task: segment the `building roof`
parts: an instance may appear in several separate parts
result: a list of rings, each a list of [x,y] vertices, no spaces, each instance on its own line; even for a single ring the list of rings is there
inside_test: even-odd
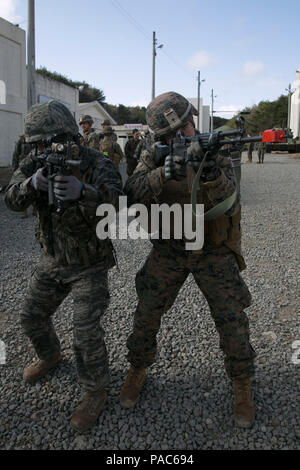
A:
[[[105,109],[97,100],[94,101],[86,103],[79,103],[79,111],[81,115],[83,111],[85,115],[86,114],[89,114],[87,110],[91,107],[96,107],[100,113],[100,114],[104,115],[106,119],[107,119],[110,121],[112,125],[117,125],[117,123]]]

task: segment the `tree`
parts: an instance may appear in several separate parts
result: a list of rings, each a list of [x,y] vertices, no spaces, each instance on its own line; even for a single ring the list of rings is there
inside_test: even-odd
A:
[[[103,91],[97,88],[92,87],[85,83],[80,85],[79,86],[79,102],[82,103],[86,103],[94,101],[98,101],[101,105],[105,102],[105,98],[104,93]]]
[[[282,95],[276,100],[271,102],[269,101],[262,101],[257,105],[255,105],[251,108],[246,108],[242,111],[250,111],[250,115],[245,116],[246,118],[246,131],[252,135],[256,135],[260,134],[264,130],[276,127],[279,128],[283,128],[287,126],[288,98],[287,96]],[[235,120],[235,115],[227,124],[232,127],[236,127]]]
[[[146,108],[137,106],[138,107],[127,107],[121,104],[118,105],[118,106],[105,103],[103,106],[107,111],[115,120],[120,125],[127,123],[138,124],[146,124]]]
[[[215,129],[216,129],[228,123],[228,119],[217,116],[214,116],[213,120],[214,128]]]

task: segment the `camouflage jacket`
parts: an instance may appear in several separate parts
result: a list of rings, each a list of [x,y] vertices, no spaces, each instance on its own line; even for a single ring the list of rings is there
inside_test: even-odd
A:
[[[80,140],[81,145],[83,145],[87,147],[95,149],[99,151],[99,144],[100,138],[99,133],[97,133],[93,128],[86,132],[85,132],[81,135]]]
[[[134,158],[134,154],[138,145],[139,145],[140,141],[140,139],[135,139],[131,137],[132,138],[129,138],[125,146],[125,153],[126,159],[132,159]]]
[[[16,170],[21,162],[30,152],[32,148],[31,145],[26,143],[25,140],[24,136],[21,135],[17,141],[15,145],[15,146],[12,158],[12,164],[14,171]]]
[[[13,211],[22,211],[32,204],[37,208],[37,216],[36,237],[45,253],[55,258],[57,262],[63,265],[71,264],[88,265],[102,262],[104,266],[110,267],[114,265],[114,259],[110,239],[99,240],[96,234],[96,227],[100,219],[96,214],[97,207],[103,203],[109,203],[118,208],[118,199],[122,192],[120,180],[110,160],[95,150],[81,147],[79,157],[83,157],[81,166],[76,175],[84,184],[85,188],[84,196],[77,201],[64,203],[64,210],[62,214],[58,214],[55,208],[48,205],[48,193],[36,191],[31,184],[31,176],[37,171],[38,163],[33,159],[33,154],[29,154],[13,175],[5,195],[5,202],[8,208]]]
[[[151,151],[151,148],[153,144],[153,140],[151,135],[147,135],[142,139],[141,139],[135,151],[135,156],[134,154],[135,159],[139,161],[141,156],[141,153],[145,150]]]
[[[108,137],[113,141],[111,142],[116,142],[117,144],[118,139],[117,134],[114,132],[108,135],[104,133],[106,132],[104,130],[103,132],[99,134],[100,138],[100,140],[105,139],[103,138]]]
[[[152,203],[162,204],[163,203],[170,205],[178,202],[181,206],[191,203],[191,192],[193,181],[195,174],[193,169],[187,165],[187,176],[184,180],[179,182],[174,180],[165,181],[162,175],[162,167],[157,167],[154,161],[153,152],[144,150],[141,155],[140,161],[132,176],[128,179],[124,188],[124,192],[128,198],[128,205],[139,203],[145,204],[149,208]],[[239,266],[242,271],[246,266],[241,253],[241,238],[240,223],[241,215],[239,198],[239,194],[236,201],[226,214],[221,216],[214,220],[204,222],[204,247],[211,246],[216,247],[225,245],[231,249],[236,255]],[[219,156],[219,175],[216,180],[207,182],[200,182],[198,191],[197,202],[204,205],[205,212],[218,204],[233,194],[236,188],[236,181],[230,159]],[[164,240],[164,246],[167,243],[180,250],[184,249],[184,240]],[[153,240],[153,244],[160,243],[160,240]]]
[[[121,148],[119,144],[113,141],[110,136],[105,136],[103,137],[105,138],[101,139],[99,147],[101,152],[111,160],[114,164],[118,171],[119,164],[124,156]]]

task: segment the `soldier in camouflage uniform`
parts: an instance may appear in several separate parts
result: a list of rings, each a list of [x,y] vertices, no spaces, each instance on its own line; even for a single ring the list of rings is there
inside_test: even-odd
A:
[[[24,333],[29,337],[39,359],[24,370],[23,378],[30,384],[34,384],[50,370],[58,366],[62,359],[61,354],[60,342],[55,332],[51,317],[68,294],[72,293],[74,304],[73,329],[73,341],[79,381],[85,392],[84,400],[73,414],[71,424],[76,430],[85,431],[94,423],[106,404],[106,390],[109,380],[108,361],[104,338],[104,332],[99,322],[109,304],[109,293],[107,283],[107,270],[115,265],[112,247],[110,240],[99,240],[96,235],[96,226],[99,220],[96,216],[96,209],[102,203],[109,203],[117,206],[119,197],[122,193],[119,179],[111,162],[97,151],[78,145],[79,141],[78,127],[72,115],[64,105],[56,101],[51,102],[33,106],[25,118],[25,129],[26,141],[36,146],[36,151],[25,158],[20,166],[13,175],[5,196],[5,201],[8,208],[14,211],[22,211],[32,204],[37,208],[38,216],[36,231],[36,237],[42,248],[42,255],[32,274],[21,315],[21,323]],[[73,156],[77,155],[80,164],[70,176],[56,175],[54,181],[54,197],[62,206],[60,212],[48,203],[48,180],[44,172],[46,168],[40,167],[38,157],[42,158],[45,146],[50,147],[58,143],[71,146]]]
[[[111,124],[109,120],[107,119],[108,120],[104,120],[101,125],[102,125],[102,130],[103,130],[101,135],[101,139],[103,139],[105,135],[105,132],[108,128],[111,129],[111,140],[114,142],[117,142],[118,138],[116,134],[112,128],[111,128]]]
[[[204,225],[205,239],[203,249],[199,251],[186,251],[185,240],[169,239],[152,240],[153,248],[144,265],[136,275],[136,286],[138,298],[138,304],[135,312],[133,330],[127,341],[129,351],[128,358],[131,365],[120,394],[121,405],[126,408],[133,407],[137,401],[146,377],[146,369],[154,362],[157,348],[156,336],[160,327],[162,315],[170,309],[182,285],[191,273],[208,302],[220,339],[220,346],[225,356],[225,366],[227,374],[233,381],[235,403],[234,412],[236,426],[251,427],[254,420],[254,407],[251,390],[250,378],[254,372],[254,351],[249,341],[248,317],[243,310],[250,305],[251,295],[239,272],[246,267],[241,251],[240,207],[239,193],[233,206],[225,213],[214,220],[206,221]],[[142,203],[150,208],[152,203],[181,204],[189,204],[191,184],[203,153],[199,144],[191,144],[189,151],[195,163],[194,167],[185,163],[183,158],[175,156],[173,164],[167,163],[168,159],[158,162],[155,152],[155,145],[150,152],[145,150],[134,173],[127,181],[124,190],[128,197],[129,204]],[[183,96],[173,92],[168,92],[155,98],[147,108],[147,123],[161,141],[167,145],[179,128],[188,136],[195,135],[193,116],[197,112]],[[230,159],[218,155],[213,155],[204,167],[198,193],[198,203],[204,203],[205,211],[217,205],[233,194],[236,187],[236,183]],[[171,174],[171,179],[165,177]]]
[[[138,129],[133,129],[132,134],[132,135],[128,140],[125,146],[125,153],[127,164],[127,175],[130,176],[132,175],[137,165],[137,160],[135,156],[135,152],[140,141]]]
[[[22,134],[16,142],[12,158],[12,166],[14,171],[16,171],[20,164],[24,159],[30,152],[31,150],[31,145],[26,143],[25,138],[25,134]],[[21,214],[21,218],[26,218],[28,217],[27,210],[26,208]],[[34,211],[32,215],[36,215]]]
[[[113,129],[110,127],[108,127],[104,130],[103,135],[104,133],[104,138],[100,140],[99,148],[101,152],[111,160],[114,164],[117,172],[119,173],[119,165],[124,155],[120,146],[117,142],[114,141],[113,134]]]
[[[255,143],[252,142],[248,143],[248,153],[247,151],[248,161],[247,159],[246,163],[252,163],[252,155],[254,148],[254,144]]]
[[[81,145],[98,150],[99,150],[99,146],[100,136],[95,130],[92,126],[94,122],[91,116],[87,115],[85,115],[80,119],[79,123],[82,129],[83,133],[80,139],[80,141]]]
[[[150,130],[148,130],[143,133],[142,134],[140,142],[136,149],[134,156],[137,162],[140,160],[141,154],[143,150],[150,149],[153,143],[153,139],[149,131]]]
[[[259,142],[257,146],[258,154],[258,162],[256,163],[262,163],[263,165],[264,161],[265,147],[265,143],[261,142]]]

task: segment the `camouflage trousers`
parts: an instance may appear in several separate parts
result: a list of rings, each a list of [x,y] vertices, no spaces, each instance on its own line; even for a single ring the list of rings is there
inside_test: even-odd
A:
[[[265,150],[260,148],[258,150],[258,162],[260,163],[264,163],[264,158]]]
[[[109,381],[108,360],[104,337],[104,332],[100,324],[100,319],[109,304],[109,293],[107,283],[107,268],[99,264],[87,268],[79,266],[63,266],[56,263],[54,259],[43,254],[31,277],[21,317],[21,324],[24,332],[30,339],[39,358],[46,359],[60,351],[60,343],[53,326],[52,316],[69,293],[72,293],[74,303],[73,326],[73,344],[79,381],[85,390],[94,391],[105,388]]]
[[[240,377],[250,377],[254,372],[254,361],[255,353],[249,341],[248,319],[243,309],[251,304],[251,296],[247,287],[240,275],[239,270],[234,253],[225,247],[210,250],[206,249],[201,255],[192,252],[175,250],[171,248],[153,247],[151,252],[142,268],[136,276],[136,287],[139,301],[134,317],[133,331],[126,342],[129,350],[128,357],[129,362],[136,367],[148,367],[154,362],[157,349],[156,336],[160,327],[162,315],[172,306],[181,287],[189,274],[192,273],[197,284],[206,298],[220,338],[220,347],[225,356],[225,368],[229,378]]]

